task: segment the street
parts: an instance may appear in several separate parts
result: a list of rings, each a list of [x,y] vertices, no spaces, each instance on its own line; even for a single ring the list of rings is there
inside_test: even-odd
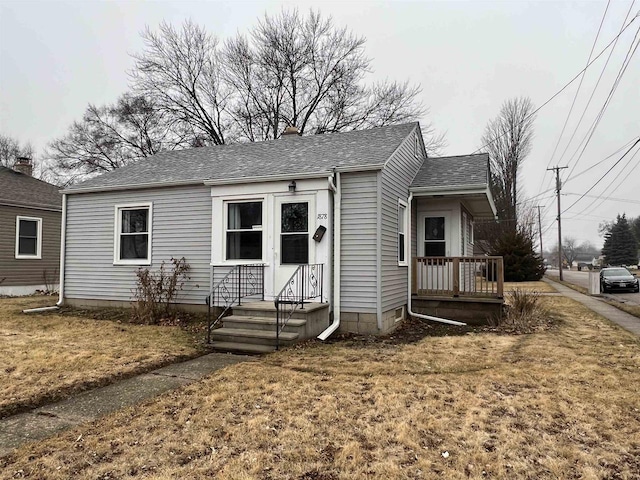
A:
[[[589,271],[570,271],[564,270],[563,273],[564,280],[568,282],[589,289]],[[640,305],[640,293],[622,292],[618,292],[612,293],[603,294],[603,296],[614,298],[617,300],[631,304]],[[552,275],[557,276],[559,271],[552,269],[549,273]]]

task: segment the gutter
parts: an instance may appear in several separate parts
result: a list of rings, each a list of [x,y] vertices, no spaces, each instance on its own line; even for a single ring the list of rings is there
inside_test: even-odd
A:
[[[60,251],[60,266],[59,295],[59,299],[56,305],[58,306],[62,306],[64,301],[64,283],[65,263],[66,241],[66,231],[67,209],[67,194],[63,193],[62,204],[61,234]]]
[[[333,260],[333,322],[324,331],[316,337],[323,341],[333,334],[340,327],[340,310],[341,304],[340,300],[341,278],[340,274],[341,262],[341,191],[340,172],[334,171],[333,175],[328,177],[329,188],[334,192],[334,209],[333,224],[334,222],[333,241],[334,245]]]
[[[408,290],[407,301],[407,313],[414,317],[426,320],[458,326],[466,326],[467,324],[462,322],[416,313],[412,311],[412,268],[413,262],[409,261],[407,270],[408,274],[407,292]],[[412,219],[411,208],[412,208],[413,192],[410,193],[408,200],[409,209],[408,230],[407,228],[408,238],[408,254],[411,255],[412,249],[411,241],[412,239],[412,227],[411,223]]]

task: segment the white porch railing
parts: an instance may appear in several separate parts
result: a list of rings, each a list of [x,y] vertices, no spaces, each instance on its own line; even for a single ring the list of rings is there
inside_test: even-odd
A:
[[[491,298],[502,298],[504,285],[504,270],[502,257],[493,257],[482,256],[478,257],[414,257],[412,275],[412,293],[418,296],[478,297]]]

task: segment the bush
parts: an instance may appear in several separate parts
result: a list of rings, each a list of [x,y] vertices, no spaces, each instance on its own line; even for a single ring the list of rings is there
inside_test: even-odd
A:
[[[537,292],[528,292],[524,290],[517,289],[506,294],[506,306],[504,314],[499,322],[500,326],[509,328],[521,332],[528,332],[545,323],[546,319],[546,313],[540,302],[540,294]]]
[[[190,267],[183,256],[179,259],[171,258],[171,267],[167,270],[164,260],[158,271],[152,272],[146,268],[137,268],[136,273],[137,278],[132,307],[132,320],[149,324],[157,324],[164,320],[169,320],[175,317],[174,303],[177,295],[183,288],[185,281],[190,278],[188,274]]]
[[[526,233],[519,231],[513,231],[511,232],[505,232],[498,238],[493,247],[492,255],[503,257],[504,265],[504,280],[508,282],[539,281],[544,274],[545,268],[542,258],[534,251],[533,242]]]

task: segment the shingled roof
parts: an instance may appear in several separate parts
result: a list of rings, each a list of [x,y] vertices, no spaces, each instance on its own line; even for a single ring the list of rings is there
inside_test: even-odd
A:
[[[24,174],[5,167],[0,166],[0,204],[6,205],[41,208],[61,210],[62,198],[58,187]]]
[[[242,143],[163,152],[116,170],[88,180],[68,188],[65,192],[102,189],[109,190],[168,184],[178,184],[258,178],[294,174],[312,174],[325,175],[334,167],[341,168],[382,166],[400,144],[419,124],[415,122],[404,124],[349,132],[303,136],[290,135],[277,140],[249,143]]]
[[[475,186],[481,186],[485,189],[488,185],[489,158],[487,153],[480,154],[431,158],[426,159],[413,181],[410,187],[412,189],[430,189],[428,188],[440,189]]]

